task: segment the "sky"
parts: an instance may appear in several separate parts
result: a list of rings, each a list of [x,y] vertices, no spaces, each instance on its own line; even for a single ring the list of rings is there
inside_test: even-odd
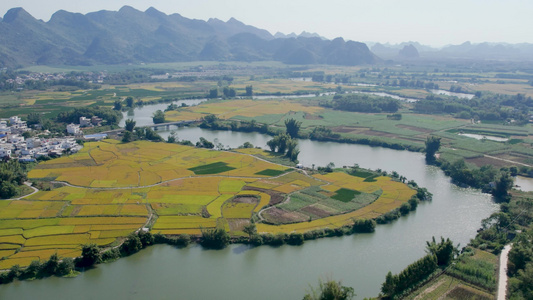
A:
[[[184,17],[205,20],[216,18],[225,21],[233,17],[249,25],[268,30],[273,34],[279,31],[287,34],[293,32],[299,33],[303,31],[315,32],[329,39],[340,37],[350,40],[366,42],[395,43],[414,41],[433,46],[441,46],[466,42],[478,43],[482,42],[533,43],[533,0],[327,0],[270,0],[266,1],[236,0],[94,0],[87,1],[70,0],[1,0],[0,5],[0,15],[2,16],[12,7],[22,7],[37,19],[48,21],[54,12],[61,9],[73,12],[87,13],[102,10],[119,10],[124,4],[143,11],[151,6],[167,14],[178,13]]]

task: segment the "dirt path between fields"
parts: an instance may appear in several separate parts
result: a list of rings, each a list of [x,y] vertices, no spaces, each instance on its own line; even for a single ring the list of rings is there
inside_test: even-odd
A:
[[[501,253],[500,257],[499,270],[499,278],[498,287],[497,300],[505,300],[506,298],[507,284],[508,279],[507,272],[508,254],[512,247],[512,244],[510,244],[505,246]]]
[[[11,199],[14,200],[20,200],[30,196],[40,191],[37,188],[33,187],[31,182],[24,182],[25,185],[29,187],[33,190],[32,193],[16,198]]]

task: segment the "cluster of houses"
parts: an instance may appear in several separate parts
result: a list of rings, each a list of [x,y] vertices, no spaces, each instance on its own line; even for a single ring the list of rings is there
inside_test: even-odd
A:
[[[56,138],[47,138],[31,137],[25,138],[24,133],[33,130],[27,127],[26,121],[22,121],[18,116],[14,116],[7,119],[0,119],[0,159],[16,158],[20,161],[33,161],[42,156],[59,156],[68,151],[73,153],[78,151],[83,147],[76,143],[75,137],[71,136]]]
[[[27,80],[34,81],[49,81],[67,79],[74,79],[80,81],[87,81],[93,83],[102,83],[107,76],[106,72],[89,72],[77,74],[76,76],[71,76],[70,74],[60,73],[53,73],[55,74],[40,72],[34,72],[27,74],[19,74],[14,78],[10,78],[5,81],[9,84],[23,85]]]
[[[80,128],[88,128],[96,126],[100,126],[103,121],[103,119],[96,116],[92,116],[91,118],[81,117],[80,116],[79,123],[80,124],[74,124],[72,123],[67,125],[66,129],[68,134],[76,136],[78,136],[82,134],[82,129]]]

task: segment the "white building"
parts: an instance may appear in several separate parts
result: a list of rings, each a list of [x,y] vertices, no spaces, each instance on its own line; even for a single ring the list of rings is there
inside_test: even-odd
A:
[[[40,147],[42,143],[40,138],[29,138],[26,140],[27,146],[27,147],[31,149]]]
[[[67,133],[73,135],[77,135],[81,133],[80,126],[80,125],[73,124],[69,124],[68,126],[67,124]]]
[[[81,116],[79,120],[80,126],[81,127],[87,127],[92,125],[91,120],[92,119],[87,118],[82,116],[82,118]]]
[[[0,158],[9,157],[11,157],[11,151],[10,149],[0,148]]]
[[[21,120],[18,116],[13,116],[9,118],[9,122],[11,125],[16,124],[22,121]]]
[[[16,134],[10,134],[12,135],[8,135],[7,140],[10,143],[15,144],[22,143],[24,141],[24,137],[20,135]]]

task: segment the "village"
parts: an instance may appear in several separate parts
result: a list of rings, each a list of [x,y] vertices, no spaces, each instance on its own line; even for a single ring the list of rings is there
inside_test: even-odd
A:
[[[27,126],[27,122],[22,120],[17,116],[13,116],[7,119],[0,119],[0,160],[17,159],[22,162],[33,162],[42,159],[57,157],[61,156],[66,153],[75,153],[82,149],[83,145],[77,141],[101,139],[106,137],[106,135],[83,135],[82,128],[88,128],[101,125],[102,119],[94,115],[92,118],[80,117],[80,124],[68,124],[66,127],[67,136],[57,137],[50,137],[50,132],[46,130],[42,131],[42,134],[36,135],[34,129],[41,129],[38,125],[33,129]]]

